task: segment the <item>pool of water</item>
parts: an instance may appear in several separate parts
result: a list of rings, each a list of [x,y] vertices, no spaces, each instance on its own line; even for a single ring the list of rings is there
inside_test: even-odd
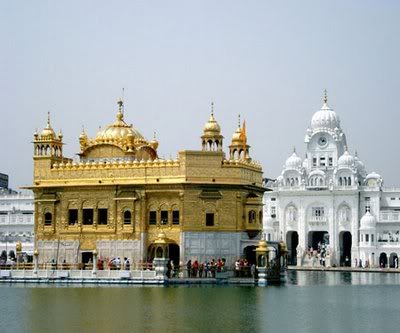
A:
[[[303,272],[289,271],[286,285],[281,286],[247,287],[198,285],[161,287],[151,286],[103,286],[87,285],[83,286],[59,285],[0,284],[0,332],[191,332],[364,332],[400,332],[400,274],[329,272]]]

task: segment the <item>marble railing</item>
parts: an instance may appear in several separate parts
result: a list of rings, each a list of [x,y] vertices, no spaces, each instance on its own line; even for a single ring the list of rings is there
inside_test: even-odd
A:
[[[400,212],[381,212],[379,215],[379,222],[400,222]]]

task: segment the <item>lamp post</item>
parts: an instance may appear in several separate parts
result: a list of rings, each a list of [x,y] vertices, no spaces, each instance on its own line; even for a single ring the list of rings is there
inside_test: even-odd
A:
[[[97,256],[98,254],[97,249],[94,249],[93,252],[93,262],[92,275],[94,278],[97,274]]]
[[[265,239],[261,239],[263,240],[260,240],[255,250],[256,254],[256,267],[258,271],[258,285],[261,286],[265,286],[267,285],[267,281],[266,277],[267,273],[268,257],[267,258],[268,249],[268,245]]]
[[[39,252],[36,248],[34,251],[34,268],[33,272],[34,276],[36,276],[37,278],[38,272],[38,260]]]
[[[6,262],[8,258],[8,238],[9,234],[7,231],[5,234],[6,251]]]

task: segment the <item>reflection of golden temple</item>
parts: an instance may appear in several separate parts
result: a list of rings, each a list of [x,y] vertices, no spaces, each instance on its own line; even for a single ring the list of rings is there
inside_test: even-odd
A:
[[[31,188],[35,194],[35,228],[36,246],[40,253],[40,261],[56,260],[70,263],[86,261],[92,258],[94,248],[98,251],[99,258],[128,257],[133,262],[147,261],[156,255],[155,247],[163,245],[163,251],[178,264],[191,259],[203,260],[224,257],[228,265],[244,254],[244,248],[257,245],[257,237],[262,228],[262,199],[263,191],[261,166],[250,158],[245,129],[239,125],[231,140],[229,159],[224,155],[221,128],[215,118],[213,107],[209,121],[205,124],[201,140],[201,150],[180,152],[175,160],[159,159],[157,151],[159,144],[156,138],[148,142],[139,131],[125,122],[123,101],[119,100],[115,121],[97,133],[94,138],[90,138],[84,129],[79,137],[80,148],[79,163],[63,156],[63,136],[54,132],[49,119],[46,128],[40,133],[34,133],[34,184]]]

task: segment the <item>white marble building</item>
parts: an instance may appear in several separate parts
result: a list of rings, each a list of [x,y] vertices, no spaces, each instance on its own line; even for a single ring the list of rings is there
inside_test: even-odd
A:
[[[347,147],[346,135],[341,128],[339,117],[328,105],[326,94],[322,108],[313,115],[310,127],[306,130],[305,142],[307,146],[305,158],[303,160],[294,152],[287,160],[279,177],[275,181],[271,181],[266,185],[273,190],[264,194],[264,230],[268,240],[285,240],[288,246],[290,263],[300,265],[318,265],[322,256],[326,259],[325,265],[359,265],[361,260],[362,265],[392,267],[398,266],[397,257],[400,253],[400,188],[384,188],[382,177],[374,172],[367,173],[364,165],[355,153],[350,153]],[[322,255],[311,257],[307,254],[310,248],[317,249],[319,244],[326,248]]]
[[[7,189],[2,189],[0,192],[0,253],[4,251],[8,254],[12,250],[16,253],[16,242],[20,241],[22,245],[22,251],[29,255],[33,255],[34,245],[34,202],[33,194],[23,194]]]

